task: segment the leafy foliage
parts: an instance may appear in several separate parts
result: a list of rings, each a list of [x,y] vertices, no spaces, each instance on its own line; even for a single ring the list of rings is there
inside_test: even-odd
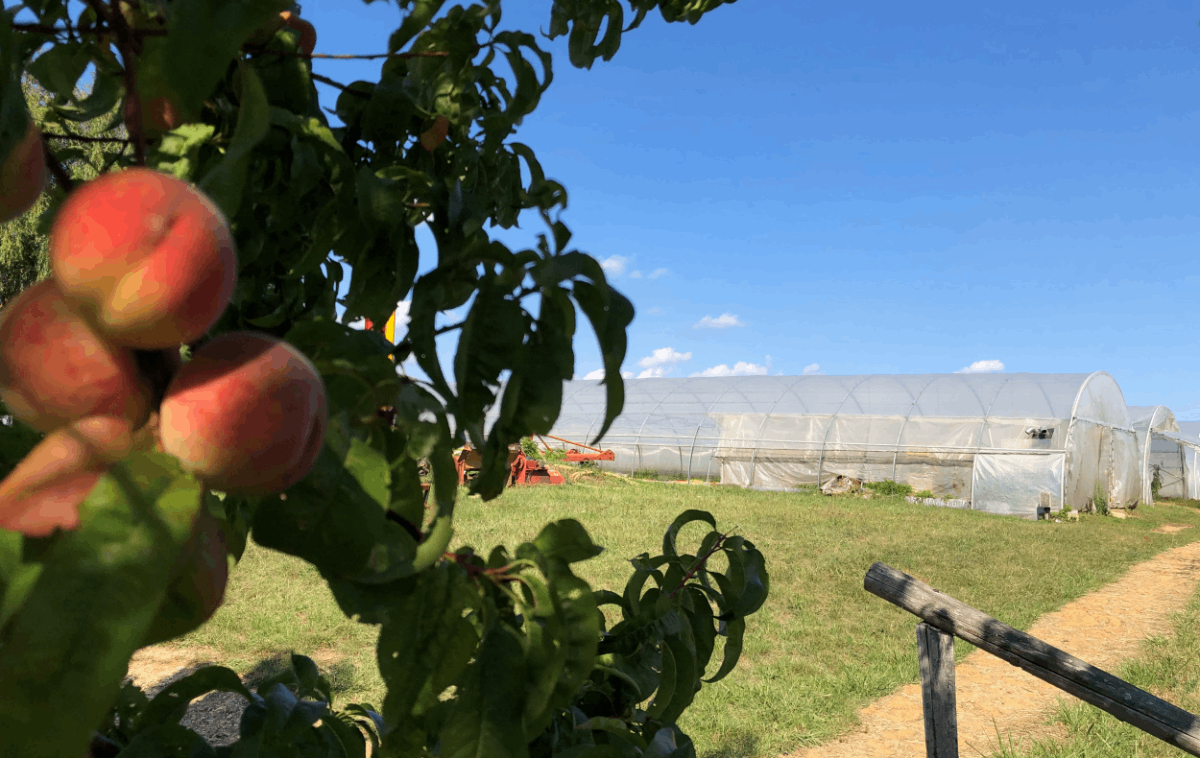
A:
[[[22,755],[77,755],[108,712],[103,738],[127,755],[360,755],[369,741],[382,755],[692,756],[690,741],[675,724],[703,683],[727,676],[739,657],[746,618],[762,605],[769,585],[763,558],[748,540],[717,531],[712,515],[688,511],[668,529],[661,556],[639,555],[623,594],[592,590],[571,568],[600,552],[578,521],[559,520],[519,547],[448,553],[458,490],[452,450],[468,441],[484,455],[473,492],[493,499],[505,485],[508,445],[550,429],[560,411],[563,381],[572,378],[578,312],[599,341],[607,374],[606,432],[624,402],[620,372],[634,306],[609,285],[597,260],[571,247],[565,187],[545,175],[532,148],[511,138],[553,80],[552,59],[533,34],[502,29],[500,0],[450,8],[443,0],[406,0],[378,81],[335,82],[316,75],[289,27],[251,42],[288,3],[278,0],[88,1],[81,10],[58,0],[31,0],[0,15],[0,153],[7,156],[29,111],[50,141],[51,168],[86,164],[93,172],[141,163],[197,184],[220,206],[236,236],[240,269],[234,300],[213,333],[249,328],[284,337],[313,360],[329,389],[330,419],[326,444],[312,473],[281,496],[212,496],[163,455],[140,452],[115,468],[89,496],[80,530],[35,541],[0,532],[0,735]],[[192,525],[204,509],[218,516],[235,557],[248,539],[309,561],[321,572],[347,616],[379,627],[378,664],[389,690],[379,709],[359,704],[331,711],[329,690],[310,660],[297,655],[286,675],[248,691],[227,669],[207,668],[150,699],[119,683],[129,657],[140,645],[203,622],[202,607],[173,602]],[[727,0],[632,0],[629,22],[618,0],[554,0],[548,35],[568,37],[571,63],[582,68],[613,57],[623,36],[657,8],[665,20],[693,22]],[[234,691],[249,701],[235,752],[213,749],[178,723],[183,702],[214,689]],[[404,298],[410,300],[408,331],[398,343],[344,325],[363,316],[381,325]],[[528,249],[512,250],[487,233],[532,218],[546,226]],[[7,225],[0,246],[29,258],[46,230]],[[148,133],[140,112],[165,97],[180,122],[160,135]],[[63,172],[38,211],[40,224],[52,218],[72,182],[95,174]],[[34,445],[36,434],[0,435],[0,463],[9,467]],[[414,228],[427,222],[436,243],[436,265],[421,272]],[[692,521],[712,527],[695,551],[679,551],[677,533]],[[331,127],[314,82],[328,81],[341,91],[331,108],[343,125]],[[41,106],[14,97],[24,76],[36,79]],[[424,506],[417,463],[428,462],[433,484],[431,507]],[[453,361],[443,366],[437,338],[458,332]],[[413,359],[428,379],[414,381],[398,367]],[[336,299],[348,265],[352,271],[344,301]],[[610,627],[601,611],[611,605],[621,617]],[[440,325],[449,312],[466,314],[458,324]],[[21,7],[36,23],[13,22]]]

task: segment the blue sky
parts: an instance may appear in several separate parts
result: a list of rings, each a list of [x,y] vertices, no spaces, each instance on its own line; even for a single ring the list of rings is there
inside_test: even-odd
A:
[[[624,369],[634,375],[939,373],[966,370],[1021,372],[1111,372],[1131,405],[1168,404],[1180,419],[1200,419],[1200,360],[1196,352],[1200,104],[1195,72],[1200,41],[1200,4],[1194,2],[918,3],[874,2],[803,4],[782,0],[743,0],[716,10],[695,26],[665,23],[655,14],[628,36],[614,61],[581,72],[568,65],[564,39],[542,44],[556,54],[555,82],[516,137],[536,150],[547,174],[568,187],[573,244],[604,262],[614,282],[637,306]],[[401,15],[395,4],[307,0],[301,13],[318,28],[317,53],[382,52]],[[530,30],[548,26],[549,0],[508,0],[503,27]],[[315,70],[342,82],[377,77],[380,62],[317,61]],[[577,345],[577,376],[585,376],[602,365],[593,337],[583,330]],[[511,246],[528,247],[542,225],[532,216],[522,229],[497,235]],[[322,100],[331,108],[336,92],[322,84]]]

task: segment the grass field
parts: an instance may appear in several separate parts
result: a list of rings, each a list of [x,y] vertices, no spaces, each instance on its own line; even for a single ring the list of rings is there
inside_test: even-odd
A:
[[[695,739],[700,756],[772,756],[825,741],[854,726],[856,709],[918,677],[912,617],[863,590],[863,576],[873,561],[883,561],[1019,628],[1027,628],[1038,616],[1117,578],[1132,564],[1197,538],[1200,532],[1154,533],[1150,530],[1161,523],[1200,525],[1200,511],[1182,504],[1162,504],[1137,510],[1127,521],[1086,515],[1077,523],[1033,522],[960,510],[908,504],[899,497],[867,500],[660,483],[612,481],[608,483],[514,489],[489,504],[469,497],[460,501],[455,544],[485,549],[500,543],[513,546],[532,537],[546,522],[568,516],[578,518],[607,552],[577,569],[594,587],[620,590],[628,576],[627,559],[643,551],[658,552],[665,527],[685,508],[709,509],[723,528],[734,527],[763,551],[771,574],[771,596],[761,612],[749,620],[744,654],[738,668],[723,682],[704,688],[680,725]],[[312,656],[331,670],[337,702],[382,700],[373,657],[374,629],[345,620],[316,573],[302,563],[251,546],[231,581],[226,604],[207,626],[175,644],[204,647],[205,657],[247,671],[265,658],[293,649]],[[959,658],[971,646],[959,642]]]

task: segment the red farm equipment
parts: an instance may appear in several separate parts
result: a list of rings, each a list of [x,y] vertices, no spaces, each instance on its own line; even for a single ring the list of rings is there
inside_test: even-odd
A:
[[[578,446],[566,451],[565,460],[573,463],[603,461],[615,461],[615,453],[611,450],[604,450],[550,435],[539,435],[539,438],[547,437],[568,445]],[[593,452],[587,453],[581,452],[578,448],[583,448]],[[549,451],[550,447],[542,438],[542,442]]]
[[[556,485],[565,483],[565,478],[555,470],[549,467],[543,462],[527,457],[519,444],[509,446],[508,465],[510,474],[507,482],[509,486],[517,485],[550,484]],[[475,476],[481,467],[482,457],[478,450],[465,446],[454,457],[460,485],[465,485]]]

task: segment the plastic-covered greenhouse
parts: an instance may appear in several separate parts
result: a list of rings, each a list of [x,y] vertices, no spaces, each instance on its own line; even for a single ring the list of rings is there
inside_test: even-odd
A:
[[[1185,454],[1188,497],[1195,500],[1200,500],[1200,422],[1178,422],[1181,437],[1190,444],[1185,444]]]
[[[1082,507],[1099,494],[1113,507],[1129,507],[1139,502],[1141,481],[1137,441],[1119,385],[1105,371],[1088,374],[965,374],[832,376],[822,375],[627,379],[625,406],[601,444],[615,452],[617,460],[603,465],[629,474],[644,468],[682,478],[769,489],[824,483],[837,474],[866,482],[892,479],[938,495],[969,500],[973,509],[1035,517],[1039,507]],[[562,411],[551,435],[587,443],[602,425],[605,396],[601,382],[577,380],[566,384]]]
[[[1183,498],[1189,491],[1187,451],[1190,447],[1183,441],[1179,427],[1171,410],[1165,406],[1129,406],[1130,422],[1137,436],[1142,484],[1141,493],[1141,503],[1152,503],[1154,499],[1154,483],[1156,475],[1159,483],[1158,496],[1165,498]]]

